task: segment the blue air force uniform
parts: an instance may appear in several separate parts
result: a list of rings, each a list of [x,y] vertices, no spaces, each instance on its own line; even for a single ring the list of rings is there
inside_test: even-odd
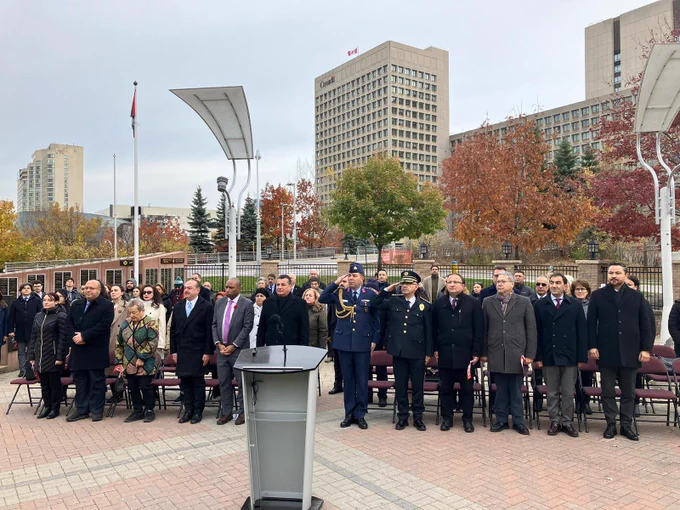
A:
[[[333,334],[333,346],[339,352],[344,384],[344,402],[346,423],[348,419],[358,420],[364,418],[368,403],[368,386],[371,344],[379,342],[380,326],[378,315],[371,302],[377,295],[373,289],[363,286],[355,292],[353,289],[341,289],[333,282],[326,287],[319,298],[320,303],[328,304],[338,319]],[[350,273],[364,274],[363,267],[358,263],[351,263]]]

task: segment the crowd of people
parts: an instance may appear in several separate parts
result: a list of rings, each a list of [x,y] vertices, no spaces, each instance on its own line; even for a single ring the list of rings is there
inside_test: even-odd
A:
[[[125,422],[153,422],[156,397],[152,383],[164,361],[171,360],[180,379],[181,423],[201,423],[206,401],[205,375],[211,370],[220,383],[212,394],[221,401],[216,424],[244,424],[242,391],[232,392],[232,379],[241,380],[234,363],[243,349],[287,343],[328,349],[328,360],[334,364],[335,379],[330,394],[344,394],[344,417],[340,426],[367,429],[366,412],[375,395],[367,386],[371,377],[387,382],[387,366],[371,366],[371,352],[383,349],[392,357],[398,431],[408,426],[410,417],[416,430],[425,431],[423,386],[427,367],[436,367],[441,397],[442,431],[451,430],[455,411],[461,413],[464,432],[473,432],[473,372],[485,362],[489,373],[495,419],[490,428],[493,433],[511,428],[527,436],[521,387],[528,366],[532,365],[534,380],[547,386],[548,435],[579,436],[574,424],[574,388],[579,377],[583,386],[593,385],[592,372],[578,371],[589,359],[596,359],[601,373],[602,399],[607,424],[604,437],[617,435],[616,418],[620,415],[620,433],[632,440],[639,439],[632,426],[638,367],[649,359],[656,332],[652,309],[639,290],[639,282],[621,262],[608,266],[608,284],[594,291],[589,283],[557,272],[536,278],[534,290],[526,284],[523,271],[508,272],[503,266],[495,267],[489,287],[474,281],[469,290],[464,277],[455,272],[442,277],[436,264],[424,280],[415,271],[403,271],[398,282],[390,284],[384,270],[367,279],[361,263],[350,263],[349,272],[326,285],[314,270],[304,284],[298,286],[295,275],[268,275],[257,280],[255,293],[247,297],[241,294],[241,282],[233,277],[217,292],[196,273],[187,282],[177,281],[169,294],[161,283],[138,286],[134,280],[110,287],[94,279],[77,288],[72,278],[57,292],[45,293],[40,282],[21,284],[19,296],[8,307],[0,295],[0,332],[4,341],[13,341],[18,352],[21,378],[39,377],[44,405],[37,419],[58,417],[63,399],[62,374],[69,369],[76,387],[74,412],[66,418],[70,422],[89,418],[101,421],[106,403],[106,377],[124,377],[133,407]],[[673,307],[669,327],[677,349],[680,344],[680,301]],[[377,391],[379,407],[387,406],[386,384]],[[533,405],[539,410],[543,407],[542,396],[535,393]],[[585,413],[592,413],[587,399],[579,399]],[[620,410],[616,406],[615,385],[621,391]],[[111,385],[112,399],[120,398],[115,385]],[[214,353],[217,365],[208,366]]]

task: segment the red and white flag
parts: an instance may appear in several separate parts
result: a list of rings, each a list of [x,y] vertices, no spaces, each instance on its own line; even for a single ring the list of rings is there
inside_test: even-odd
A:
[[[358,54],[358,47],[352,50],[348,50],[347,54],[350,56],[354,54]]]
[[[133,96],[132,104],[131,109],[132,128],[133,134],[133,139],[135,136],[135,127],[136,107],[136,87]]]

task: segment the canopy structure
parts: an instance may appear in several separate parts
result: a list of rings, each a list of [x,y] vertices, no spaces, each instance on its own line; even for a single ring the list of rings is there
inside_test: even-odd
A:
[[[635,120],[635,133],[650,133],[667,132],[680,110],[680,43],[665,43],[654,45],[647,60],[639,92]]]
[[[170,91],[192,108],[203,120],[213,133],[228,159],[233,160],[249,160],[254,158],[252,130],[248,106],[243,86],[192,88],[186,89],[171,89]]]

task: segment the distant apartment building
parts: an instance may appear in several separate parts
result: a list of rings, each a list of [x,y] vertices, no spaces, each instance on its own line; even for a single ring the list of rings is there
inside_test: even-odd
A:
[[[76,206],[83,210],[83,146],[69,145],[52,143],[45,149],[36,150],[31,157],[31,161],[26,167],[19,170],[17,178],[17,212],[27,212],[43,210],[47,210],[52,203],[58,204],[63,208]]]
[[[432,47],[419,49],[392,41],[388,41],[315,78],[315,190],[324,203],[328,203],[336,181],[347,167],[363,166],[373,154],[385,153],[398,159],[404,169],[414,174],[420,183],[437,182],[441,161],[448,156],[449,106],[449,56],[447,51]]]

